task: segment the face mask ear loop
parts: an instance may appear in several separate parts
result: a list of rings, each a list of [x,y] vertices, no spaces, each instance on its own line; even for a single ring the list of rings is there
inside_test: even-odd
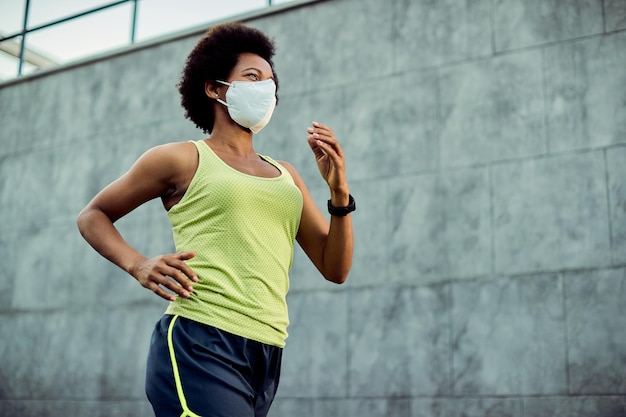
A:
[[[216,82],[224,85],[231,86],[231,83],[225,82],[226,81],[216,80]],[[228,103],[218,98],[216,101],[222,104],[227,107],[229,107]]]

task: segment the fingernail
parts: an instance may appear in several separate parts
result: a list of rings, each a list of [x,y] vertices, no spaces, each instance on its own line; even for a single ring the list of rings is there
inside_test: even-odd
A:
[[[193,276],[192,279],[194,282],[198,282],[198,277],[197,276]]]
[[[320,124],[318,122],[314,121],[311,123],[315,126],[318,126]]]

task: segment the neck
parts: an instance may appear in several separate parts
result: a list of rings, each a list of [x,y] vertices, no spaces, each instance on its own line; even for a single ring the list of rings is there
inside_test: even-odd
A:
[[[242,127],[231,119],[229,115],[226,107],[219,103],[213,102],[215,118],[213,129],[210,136],[207,140],[214,149],[221,150],[240,157],[249,157],[256,158],[257,155],[253,148],[252,140],[253,136],[252,132]]]
[[[214,149],[218,149],[241,157],[252,157],[256,159],[257,155],[253,148],[252,139],[252,133],[244,129],[237,125],[238,126],[227,126],[215,127],[211,135],[207,140],[211,144]]]

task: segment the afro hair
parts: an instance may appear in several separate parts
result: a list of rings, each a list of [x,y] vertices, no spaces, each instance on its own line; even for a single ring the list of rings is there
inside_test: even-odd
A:
[[[205,95],[205,82],[226,79],[236,64],[241,53],[252,53],[258,55],[267,61],[271,66],[276,85],[278,90],[278,81],[274,69],[273,57],[275,52],[274,42],[258,29],[250,27],[238,22],[230,22],[211,27],[195,46],[187,58],[177,87],[181,97],[181,104],[185,111],[185,116],[206,133],[212,133],[215,118],[211,108],[211,100]]]

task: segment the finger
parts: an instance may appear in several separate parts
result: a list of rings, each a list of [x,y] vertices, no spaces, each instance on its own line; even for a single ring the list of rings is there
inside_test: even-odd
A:
[[[341,149],[338,144],[325,142],[318,139],[316,142],[316,144],[330,159],[335,166],[339,166],[343,165],[343,154]]]
[[[161,270],[162,275],[171,279],[167,279],[167,283],[170,283],[189,292],[193,291],[193,287],[192,282],[181,270],[184,265],[182,263],[175,265],[169,265]],[[162,285],[166,282],[161,281]]]
[[[321,136],[315,139],[323,143],[323,144],[327,146],[323,148],[325,151],[329,149],[332,149],[335,154],[342,158],[344,157],[344,156],[342,148],[338,141],[334,138],[325,138]]]
[[[173,276],[169,274],[160,280],[160,286],[166,288],[172,292],[176,294],[185,298],[189,298],[191,294],[190,293],[191,291],[181,285]]]
[[[196,256],[196,252],[182,252],[177,254],[176,253],[176,258],[180,260],[180,261],[172,265],[181,271],[187,277],[194,282],[198,282],[198,278],[194,271],[183,261],[186,260],[191,259]]]
[[[342,150],[338,140],[335,136],[334,131],[330,128],[326,126],[320,124],[316,122],[313,122],[315,127],[315,125],[320,126],[317,128],[309,128],[308,130],[310,134],[314,139],[323,141],[330,144],[336,148],[337,153],[341,156],[343,156],[343,150]]]
[[[322,148],[328,157],[332,168],[341,178],[345,175],[345,160],[342,154],[339,153],[337,149],[329,144],[321,142],[318,146]]]
[[[315,121],[313,121],[312,124],[314,127],[315,128],[321,130],[319,131],[324,131],[329,133],[332,135],[334,135],[334,133],[332,129],[326,125],[323,124]]]
[[[334,146],[339,146],[338,142],[334,136],[331,136],[323,133],[319,133],[314,131],[314,132],[309,134],[308,139],[310,145],[317,145],[316,141],[321,141],[330,144]]]
[[[310,127],[310,129],[330,135],[334,135],[333,129],[328,126],[318,122],[314,121],[312,123],[312,127]]]
[[[175,301],[176,299],[175,295],[170,293],[166,291],[160,286],[154,283],[151,283],[148,288],[152,290],[155,294],[164,299],[168,301]]]
[[[188,252],[180,252],[175,254],[179,259],[183,260],[187,260],[191,259],[196,256],[197,253],[195,251],[192,251]]]
[[[327,135],[322,133],[315,133],[311,135],[315,140],[320,140],[330,144],[334,144],[338,145],[338,143],[337,139],[332,136]]]
[[[318,159],[322,158],[325,154],[324,150],[320,147],[318,141],[313,135],[309,135],[307,139],[307,141],[311,149],[315,155],[316,159]]]
[[[336,140],[333,130],[329,128],[318,127],[320,128],[313,127],[309,127],[307,130],[309,134],[310,134],[317,137],[322,137],[331,139]]]

